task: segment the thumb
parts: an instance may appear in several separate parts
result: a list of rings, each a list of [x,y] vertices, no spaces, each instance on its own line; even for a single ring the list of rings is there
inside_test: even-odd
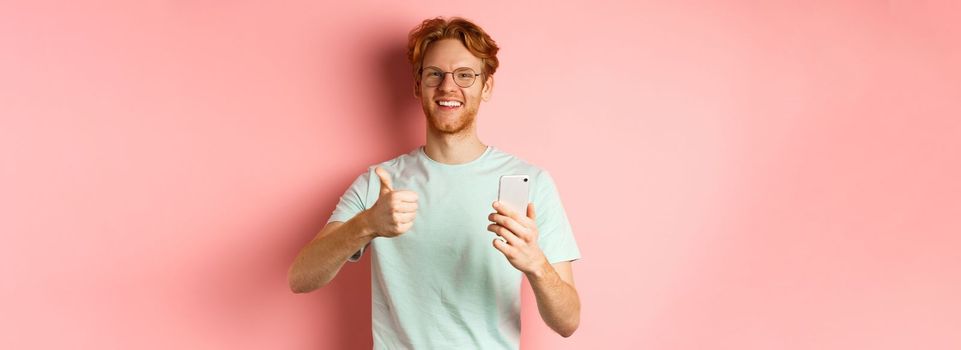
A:
[[[536,216],[533,202],[531,202],[528,204],[527,211],[527,215],[530,219],[535,220],[536,220]]]
[[[382,168],[378,166],[375,171],[380,180],[380,190],[381,194],[393,191],[392,184],[390,176],[388,172]]]

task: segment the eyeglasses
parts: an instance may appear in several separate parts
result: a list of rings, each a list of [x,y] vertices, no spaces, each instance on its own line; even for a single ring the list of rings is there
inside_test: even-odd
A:
[[[439,69],[432,67],[422,68],[421,77],[422,82],[428,87],[436,87],[440,85],[448,73],[451,74],[456,85],[465,88],[472,86],[476,79],[476,77],[481,75],[480,73],[476,73],[473,69],[466,67],[459,68],[451,72],[445,72]]]

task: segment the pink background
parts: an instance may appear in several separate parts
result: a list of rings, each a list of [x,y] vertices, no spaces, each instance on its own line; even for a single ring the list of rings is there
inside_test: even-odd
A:
[[[961,7],[957,1],[896,1],[684,2],[680,4],[565,2],[540,4],[501,2],[340,3],[240,1],[5,1],[0,6],[0,258],[2,269],[0,348],[195,349],[370,349],[370,260],[346,266],[330,287],[296,296],[287,287],[286,270],[298,250],[322,227],[341,193],[366,166],[403,154],[424,141],[423,118],[410,92],[408,67],[403,56],[407,31],[426,16],[464,15],[486,28],[502,48],[493,99],[480,108],[480,139],[548,169],[555,177],[584,257],[574,268],[582,305],[580,329],[568,340],[552,333],[541,321],[525,281],[522,347],[537,349],[961,349]]]

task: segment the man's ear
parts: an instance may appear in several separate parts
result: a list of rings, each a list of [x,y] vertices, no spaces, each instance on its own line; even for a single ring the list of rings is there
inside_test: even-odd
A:
[[[418,82],[414,82],[413,87],[413,95],[416,99],[420,99],[420,88],[419,84],[416,83]]]
[[[488,101],[490,99],[494,85],[494,80],[493,75],[486,75],[486,77],[482,92],[482,98],[484,101]]]

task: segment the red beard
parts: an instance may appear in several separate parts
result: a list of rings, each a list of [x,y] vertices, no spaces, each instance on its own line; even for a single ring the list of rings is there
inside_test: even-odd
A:
[[[437,109],[436,102],[430,101],[423,104],[423,108],[427,121],[429,127],[434,130],[440,133],[454,135],[459,134],[470,128],[474,122],[477,112],[477,108],[469,105],[465,103],[461,108],[464,108],[455,116],[438,116],[443,112]]]

